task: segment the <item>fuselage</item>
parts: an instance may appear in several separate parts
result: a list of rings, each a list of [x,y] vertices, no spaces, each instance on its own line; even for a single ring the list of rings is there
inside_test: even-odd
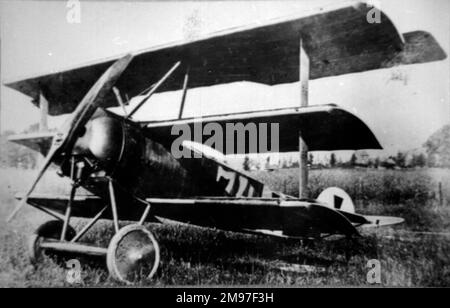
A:
[[[193,172],[192,166],[174,158],[166,147],[152,140],[151,136],[146,135],[142,127],[136,123],[100,108],[87,124],[86,128],[78,138],[72,151],[75,169],[74,173],[81,176],[80,185],[92,193],[107,199],[111,198],[106,184],[108,180],[112,179],[115,187],[117,202],[122,212],[127,213],[128,204],[149,198],[190,198],[204,195],[211,196],[224,196],[225,192],[206,180],[201,174]],[[62,173],[66,176],[71,177],[71,158],[60,161]]]

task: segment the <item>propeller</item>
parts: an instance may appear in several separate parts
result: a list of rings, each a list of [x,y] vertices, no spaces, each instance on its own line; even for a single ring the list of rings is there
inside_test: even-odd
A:
[[[40,168],[35,179],[20,202],[7,219],[7,222],[11,221],[20,209],[26,204],[29,197],[47,169],[56,157],[60,156],[68,152],[73,146],[82,130],[106,96],[111,90],[113,86],[132,60],[133,56],[128,54],[112,64],[103,74],[90,89],[73,112],[60,128],[53,139],[52,145],[47,155],[43,164]]]

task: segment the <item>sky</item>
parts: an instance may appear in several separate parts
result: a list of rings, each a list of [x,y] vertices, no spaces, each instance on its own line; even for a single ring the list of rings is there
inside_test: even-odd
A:
[[[188,2],[81,1],[80,23],[67,23],[67,1],[0,1],[1,73],[2,82],[51,72],[126,52],[197,36],[233,27],[262,22],[299,13],[303,14],[344,1],[301,0],[297,1],[210,1]],[[392,68],[320,79],[310,81],[310,105],[335,103],[357,115],[370,127],[387,152],[420,148],[429,136],[444,125],[450,122],[450,67],[448,58],[443,61]],[[273,87],[245,82],[190,90],[187,97],[184,116],[193,116],[298,106],[299,102],[298,84],[287,84]],[[448,55],[450,48],[450,0],[391,0],[377,2],[378,6],[388,15],[401,33],[417,30],[430,31]],[[6,87],[1,86],[1,131],[13,130],[18,132],[39,121],[39,112],[30,102],[30,98]],[[137,114],[137,118],[167,119],[177,117],[181,93],[171,92],[157,95]],[[49,126],[57,126],[61,121],[61,117],[51,117]]]

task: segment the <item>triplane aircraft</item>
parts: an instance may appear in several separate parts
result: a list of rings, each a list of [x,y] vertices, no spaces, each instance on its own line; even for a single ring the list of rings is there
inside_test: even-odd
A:
[[[33,103],[50,115],[71,114],[57,133],[44,132],[12,137],[11,141],[27,146],[44,154],[46,158],[30,188],[23,194],[17,196],[21,201],[9,218],[13,217],[25,202],[57,219],[41,225],[30,239],[31,258],[36,261],[43,251],[67,252],[106,256],[108,270],[114,278],[127,283],[154,275],[159,263],[159,248],[154,236],[145,226],[144,222],[158,222],[165,219],[226,230],[298,238],[319,238],[335,234],[351,237],[359,234],[357,227],[387,225],[401,222],[402,218],[365,216],[355,213],[346,194],[335,187],[317,199],[307,199],[305,151],[382,149],[379,143],[369,128],[356,116],[335,105],[307,106],[307,80],[325,77],[445,59],[446,55],[431,34],[420,31],[400,34],[386,15],[380,11],[380,23],[369,23],[367,17],[373,7],[360,3],[355,5],[338,7],[312,15],[279,20],[265,24],[223,32],[192,41],[161,46],[59,72],[7,83],[6,85],[33,98]],[[299,198],[272,191],[263,183],[227,164],[208,151],[187,140],[181,144],[182,150],[197,155],[175,158],[171,152],[172,142],[180,137],[171,133],[174,127],[204,125],[217,122],[222,128],[228,123],[279,123],[279,152],[300,151],[301,166]],[[272,85],[300,81],[300,107],[193,118],[182,118],[186,89],[228,83],[246,81]],[[179,118],[165,121],[135,121],[133,116],[152,94],[183,89]],[[72,187],[70,195],[40,194],[33,191],[51,163],[58,165],[60,175],[71,178]],[[97,247],[79,242],[100,218],[112,219],[115,233],[108,247]],[[72,217],[91,218],[78,233],[69,225]],[[258,151],[247,147],[222,154],[242,154]],[[138,97],[140,101],[131,108],[123,97]],[[119,229],[119,220],[136,222]],[[123,116],[110,110],[116,106],[123,107]],[[89,194],[76,194],[78,187],[83,187]]]

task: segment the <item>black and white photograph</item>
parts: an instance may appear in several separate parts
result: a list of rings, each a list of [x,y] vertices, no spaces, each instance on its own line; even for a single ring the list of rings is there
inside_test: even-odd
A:
[[[179,287],[167,302],[207,305],[214,303],[275,303],[281,299],[271,288],[340,287],[450,287],[450,1],[446,0],[244,0],[240,1],[46,0],[0,0],[0,288],[56,288]]]

